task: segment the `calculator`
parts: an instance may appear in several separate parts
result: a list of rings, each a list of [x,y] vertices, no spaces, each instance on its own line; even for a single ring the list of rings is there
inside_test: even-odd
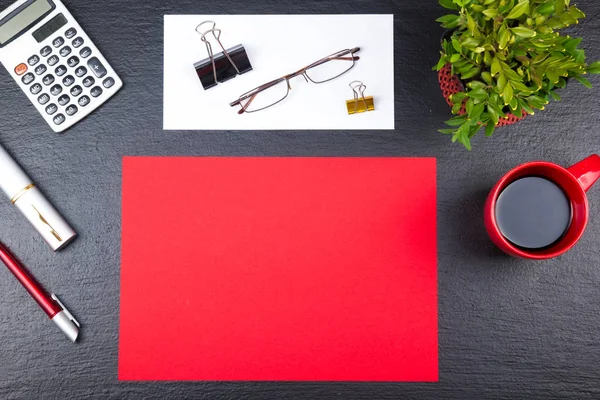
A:
[[[110,65],[63,4],[58,0],[19,0],[0,13],[0,61],[54,131],[62,132],[81,120],[113,96],[122,86],[122,82]]]

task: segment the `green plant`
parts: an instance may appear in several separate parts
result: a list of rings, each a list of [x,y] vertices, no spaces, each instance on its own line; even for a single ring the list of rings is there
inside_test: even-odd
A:
[[[458,116],[447,121],[448,129],[440,129],[441,133],[452,135],[452,142],[458,141],[471,150],[470,139],[483,128],[488,136],[492,135],[500,119],[511,113],[520,118],[525,113],[533,115],[535,109],[543,110],[550,99],[561,100],[555,90],[564,87],[569,79],[577,80],[587,87],[591,87],[591,83],[581,75],[600,73],[600,62],[586,64],[584,51],[578,47],[582,39],[563,36],[556,32],[586,17],[583,12],[570,4],[570,0],[439,0],[441,5],[456,12],[442,17],[437,20],[445,28],[452,30],[451,38],[443,40],[441,57],[435,69],[439,70],[448,64],[452,65],[452,73],[458,75],[465,85],[465,91],[452,95],[452,113]],[[460,115],[464,105],[466,112]]]

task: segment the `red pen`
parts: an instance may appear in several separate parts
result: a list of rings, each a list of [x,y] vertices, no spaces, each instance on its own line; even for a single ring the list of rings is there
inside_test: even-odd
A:
[[[48,316],[67,336],[73,342],[75,342],[79,333],[80,324],[71,314],[54,294],[50,295],[46,292],[34,278],[27,273],[22,265],[15,259],[4,245],[0,242],[0,259],[7,267]]]

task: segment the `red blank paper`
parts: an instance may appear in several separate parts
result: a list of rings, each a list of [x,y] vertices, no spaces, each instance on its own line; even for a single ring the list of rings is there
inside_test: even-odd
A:
[[[126,157],[123,162],[123,213],[119,371],[120,380],[438,381],[436,234],[436,175],[434,159],[396,158],[182,158]]]

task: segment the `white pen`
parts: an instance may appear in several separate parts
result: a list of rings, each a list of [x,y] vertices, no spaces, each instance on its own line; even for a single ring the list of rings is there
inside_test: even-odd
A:
[[[0,148],[0,188],[35,228],[54,251],[58,251],[65,246],[76,237],[76,233],[46,198],[27,175],[1,145]]]

